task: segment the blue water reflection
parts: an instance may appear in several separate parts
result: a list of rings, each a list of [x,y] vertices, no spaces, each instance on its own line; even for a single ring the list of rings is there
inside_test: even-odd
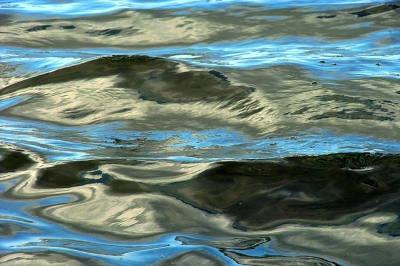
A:
[[[86,15],[104,14],[126,9],[138,10],[139,9],[181,9],[185,8],[206,9],[214,10],[224,8],[231,6],[240,8],[240,5],[252,5],[272,9],[299,7],[306,7],[318,11],[325,11],[359,6],[363,4],[378,5],[387,1],[346,1],[346,4],[341,1],[331,1],[329,6],[325,0],[311,1],[273,1],[243,0],[239,1],[227,0],[209,0],[205,1],[199,0],[195,0],[175,1],[171,0],[149,1],[137,1],[133,0],[123,1],[98,1],[94,2],[70,1],[66,2],[38,0],[32,1],[20,1],[17,3],[3,3],[0,7],[3,13],[12,13],[27,14],[41,16],[49,16],[76,17]]]
[[[44,53],[39,50],[1,47],[2,62],[16,66],[20,69],[12,74],[17,76],[23,73],[39,74],[95,58],[102,55],[123,54],[133,55],[138,54],[143,54],[162,57],[187,63],[191,65],[210,68],[217,67],[244,69],[251,69],[279,65],[296,65],[308,70],[317,79],[347,79],[367,77],[387,77],[398,78],[400,74],[397,67],[400,56],[397,52],[400,31],[396,29],[388,29],[370,34],[362,39],[358,38],[353,40],[331,41],[313,37],[287,37],[276,39],[270,39],[266,38],[236,42],[226,42],[207,44],[200,44],[183,47],[166,47],[154,49],[129,50],[123,49],[105,48],[72,50],[49,50]],[[385,41],[385,46],[380,45],[380,41]]]
[[[2,118],[0,122],[0,136],[3,141],[33,150],[43,155],[48,162],[82,160],[96,158],[119,158],[207,162],[217,160],[264,159],[270,159],[302,155],[320,155],[343,152],[397,153],[400,149],[400,142],[396,141],[376,139],[370,136],[350,135],[336,135],[326,130],[314,129],[307,132],[286,132],[285,136],[267,135],[258,139],[250,138],[242,133],[225,128],[201,131],[127,131],[123,123],[112,123],[88,126],[73,127],[57,126],[45,123],[6,119]],[[130,149],[138,148],[140,144],[142,151],[129,152]],[[6,105],[3,101],[0,105]]]
[[[149,241],[140,241],[130,242],[112,241],[102,238],[85,234],[76,233],[54,223],[48,222],[26,214],[27,207],[39,205],[43,207],[72,200],[65,197],[58,197],[58,199],[49,199],[37,201],[31,200],[28,202],[16,202],[1,199],[2,213],[0,217],[0,224],[10,224],[19,227],[19,231],[11,237],[6,237],[6,241],[0,241],[0,247],[4,256],[15,251],[20,252],[32,252],[44,250],[66,254],[79,258],[90,257],[98,262],[102,262],[114,265],[132,265],[132,263],[140,265],[153,265],[161,261],[166,261],[177,254],[188,252],[204,252],[210,256],[227,265],[243,265],[230,258],[224,254],[223,250],[216,247],[209,247],[208,242],[219,243],[223,244],[230,239],[208,238],[190,235],[176,235],[172,234],[163,236]],[[262,243],[253,248],[245,250],[229,248],[226,251],[253,257],[277,256],[298,257],[303,257],[307,254],[277,251]],[[185,239],[192,239],[189,241],[181,241]]]
[[[11,237],[6,237],[5,241],[0,241],[1,254],[6,255],[15,251],[20,252],[29,252],[40,251],[44,248],[48,251],[61,252],[59,253],[68,254],[78,257],[90,257],[100,262],[104,262],[114,265],[132,265],[132,263],[137,263],[141,265],[150,265],[155,263],[160,260],[164,260],[171,256],[187,251],[203,251],[223,261],[228,265],[241,265],[223,255],[218,249],[206,246],[182,244],[182,242],[176,240],[177,235],[165,235],[159,238],[149,241],[137,241],[133,243],[126,242],[112,241],[89,235],[76,233],[56,224],[41,220],[26,214],[26,209],[30,206],[34,206],[39,204],[44,207],[50,205],[70,201],[70,199],[64,197],[60,197],[54,201],[51,199],[37,201],[31,200],[28,202],[17,202],[4,200],[0,200],[2,208],[2,213],[0,217],[0,224],[11,224],[20,228],[16,234]],[[275,255],[284,255],[284,253],[280,253],[262,248],[264,254]],[[218,241],[218,239],[212,239],[211,240]]]

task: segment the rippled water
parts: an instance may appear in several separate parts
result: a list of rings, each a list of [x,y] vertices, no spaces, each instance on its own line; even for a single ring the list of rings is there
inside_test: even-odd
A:
[[[0,2],[0,243],[0,261],[2,265],[376,265],[397,265],[400,258],[400,82],[400,2],[374,1],[172,1],[35,1]]]

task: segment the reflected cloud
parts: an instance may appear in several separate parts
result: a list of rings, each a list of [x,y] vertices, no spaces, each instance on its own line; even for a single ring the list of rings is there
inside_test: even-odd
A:
[[[383,263],[387,265],[395,265],[399,259],[399,255],[395,247],[400,245],[399,238],[389,237],[391,236],[377,234],[375,230],[381,225],[379,216],[388,217],[398,216],[390,213],[378,213],[372,214],[358,220],[351,224],[338,226],[324,226],[312,227],[292,225],[285,225],[271,231],[271,235],[275,240],[273,247],[283,251],[288,249],[300,252],[307,250],[317,254],[321,254],[320,250],[324,250],[324,255],[326,256],[339,258],[343,264],[354,265],[373,265]],[[375,228],[371,229],[371,225],[365,226],[364,220],[376,220]],[[348,249],[351,245],[352,249]]]
[[[46,208],[40,213],[41,216],[49,219],[56,220],[61,223],[71,225],[75,228],[96,233],[109,233],[114,236],[133,238],[141,238],[159,234],[165,234],[171,232],[180,232],[192,234],[199,233],[216,236],[226,233],[229,227],[230,221],[223,216],[207,214],[185,204],[180,201],[170,197],[150,193],[135,195],[111,195],[99,188],[92,192],[94,192],[91,198],[85,201],[73,204],[62,206],[54,206]]]
[[[181,163],[175,162],[153,161],[146,161],[136,165],[106,164],[100,166],[99,170],[112,176],[117,180],[124,181],[135,182],[145,184],[164,184],[182,182],[190,179],[201,172],[210,167],[210,163]]]
[[[399,104],[396,91],[400,89],[397,79],[375,77],[351,79],[336,77],[331,77],[321,80],[320,84],[312,84],[312,77],[302,68],[281,65],[266,68],[242,71],[238,70],[231,70],[229,74],[231,79],[236,82],[256,87],[260,97],[268,99],[269,103],[277,109],[274,113],[275,125],[277,129],[276,135],[282,127],[286,131],[299,132],[304,132],[313,127],[326,128],[340,135],[351,134],[374,136],[380,139],[399,139],[398,130],[394,129],[400,127],[397,111]]]
[[[96,265],[108,265],[100,261],[94,260],[96,259],[80,258],[80,259],[75,256],[70,256],[61,253],[48,251],[39,251],[37,252],[25,252],[27,253],[19,252],[13,253],[5,255],[0,258],[0,263],[3,265],[8,265],[12,266],[17,265],[44,265],[42,266],[50,265],[73,264],[77,266]]]
[[[115,56],[101,58],[77,65],[40,75],[9,86],[3,89],[1,93],[5,99],[24,96],[30,98],[22,102],[1,111],[3,116],[21,117],[32,120],[47,121],[58,124],[69,125],[84,125],[102,123],[112,121],[132,121],[136,125],[131,129],[146,130],[179,130],[194,126],[202,130],[215,127],[228,126],[241,128],[245,126],[249,131],[258,131],[262,130],[255,121],[264,122],[272,121],[271,108],[267,111],[258,98],[254,88],[232,84],[223,74],[215,70],[203,71],[191,69],[174,62],[145,56]]]
[[[398,6],[394,4],[388,4],[370,8],[360,11],[350,5],[346,7],[340,2],[341,10],[329,10],[329,14],[303,8],[305,3],[301,3],[302,8],[290,7],[286,2],[280,9],[274,9],[271,2],[266,7],[259,3],[253,5],[247,1],[245,5],[227,5],[213,9],[185,8],[185,6],[165,9],[157,2],[157,9],[116,8],[104,13],[107,9],[101,9],[103,14],[90,16],[90,11],[95,10],[92,6],[85,9],[84,13],[78,14],[69,18],[55,18],[24,21],[23,16],[19,15],[20,19],[0,21],[4,37],[0,42],[5,46],[17,46],[43,48],[49,48],[53,47],[71,49],[91,47],[116,47],[130,49],[184,45],[200,43],[207,43],[230,42],[256,39],[269,37],[273,41],[286,36],[305,37],[313,36],[323,40],[334,41],[359,38],[375,32],[382,28],[398,29],[397,16],[395,10]],[[348,28],[348,24],[354,24],[354,14],[362,14],[358,17],[363,17],[363,23],[371,23],[371,27]],[[369,12],[375,16],[365,16]],[[318,48],[315,41],[313,49]],[[344,46],[339,43],[336,47]],[[45,12],[54,12],[53,9]],[[289,49],[291,44],[286,44]]]
[[[180,254],[175,255],[169,258],[162,260],[155,264],[155,266],[168,265],[166,264],[179,265],[190,265],[209,266],[213,266],[226,265],[223,260],[206,252],[202,251],[191,251],[187,252],[183,252]]]

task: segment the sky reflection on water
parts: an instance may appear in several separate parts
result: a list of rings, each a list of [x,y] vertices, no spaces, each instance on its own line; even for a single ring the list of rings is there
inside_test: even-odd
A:
[[[2,4],[1,8],[4,12],[51,16],[71,17],[80,16],[85,16],[97,14],[105,14],[121,10],[128,9],[138,10],[143,9],[178,9],[182,8],[197,9],[219,9],[228,7],[233,5],[233,7],[238,6],[238,9],[245,5],[249,6],[253,5],[258,8],[262,7],[270,9],[288,8],[295,7],[306,7],[312,10],[324,11],[341,8],[356,7],[363,4],[376,5],[388,2],[386,1],[369,1],[367,0],[353,1],[346,3],[342,1],[329,1],[330,5],[326,5],[326,0],[320,0],[311,2],[307,1],[292,1],[288,0],[282,1],[276,1],[244,0],[240,1],[226,0],[213,0],[203,1],[199,0],[169,1],[164,0],[156,1],[135,1],[129,0],[116,2],[107,0],[101,1],[97,1],[93,3],[87,3],[79,1],[68,1],[67,3],[58,1],[38,0],[20,1],[17,3],[12,3]]]
[[[400,143],[395,141],[379,140],[366,136],[348,135],[340,136],[332,134],[327,131],[313,130],[299,134],[294,132],[286,137],[269,137],[259,140],[249,138],[239,132],[231,131],[227,129],[218,129],[198,132],[192,131],[180,132],[174,131],[130,132],[120,131],[123,126],[115,123],[92,126],[73,128],[33,122],[7,120],[1,119],[2,129],[1,138],[6,142],[31,149],[44,155],[49,162],[58,161],[71,161],[98,158],[119,158],[160,160],[208,162],[219,160],[266,159],[271,159],[299,155],[324,155],[334,153],[338,151],[345,152],[365,152],[394,154],[400,150]],[[154,141],[158,144],[150,143],[148,145],[144,142],[140,144],[133,142],[144,138],[150,142]],[[166,138],[170,141],[165,143]]]

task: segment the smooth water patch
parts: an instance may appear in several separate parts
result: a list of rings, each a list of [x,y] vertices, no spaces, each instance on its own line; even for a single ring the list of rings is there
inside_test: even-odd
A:
[[[4,100],[0,102],[0,110],[2,110],[16,104],[21,102],[27,99],[29,97],[15,97],[13,98],[9,98],[11,99]]]

